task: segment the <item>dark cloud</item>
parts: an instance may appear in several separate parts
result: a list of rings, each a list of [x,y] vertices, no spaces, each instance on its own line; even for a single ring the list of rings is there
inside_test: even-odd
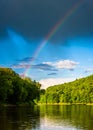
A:
[[[93,68],[88,68],[83,72],[86,73],[92,72],[93,74]]]
[[[32,67],[36,69],[44,70],[45,71],[59,71],[52,66],[47,64],[40,63],[42,64],[33,65]]]
[[[68,12],[69,12],[70,8],[74,6],[75,4],[75,3],[79,2],[81,3],[81,7],[75,12],[73,14],[65,23],[63,27],[59,29],[60,30],[56,33],[56,37],[54,36],[55,39],[69,37],[85,35],[89,35],[93,34],[93,0],[0,0],[0,35],[1,37],[6,35],[6,28],[9,27],[13,29],[17,32],[28,38],[34,38],[32,39],[40,38],[44,37],[59,20]]]
[[[32,65],[28,63],[24,62],[26,63],[21,62],[19,63],[17,63],[10,66],[10,68],[17,69],[26,69],[30,68],[35,69],[46,71],[59,71],[52,66],[47,64],[40,63],[42,64],[40,64]]]
[[[71,69],[67,69],[70,71],[74,71],[74,68],[69,68]]]
[[[16,61],[21,62],[30,62],[34,60],[34,57],[26,57],[22,59],[19,59]],[[35,58],[35,60],[36,60],[36,59]]]
[[[50,73],[47,75],[57,75],[57,73]]]

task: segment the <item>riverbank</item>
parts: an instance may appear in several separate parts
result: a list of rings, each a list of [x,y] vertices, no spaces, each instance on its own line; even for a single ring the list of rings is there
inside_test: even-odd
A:
[[[18,107],[23,106],[32,106],[37,105],[33,102],[29,102],[31,103],[26,103],[14,104],[3,104],[5,103],[0,104],[0,107],[4,106],[5,107],[15,107],[20,106]]]
[[[91,105],[92,107],[93,103],[36,103],[38,104],[33,103],[29,104],[30,103],[24,103],[22,104],[0,104],[0,107],[4,106],[2,107],[15,107],[20,106],[18,107],[24,106],[22,107],[26,106],[30,106],[39,105],[37,106],[44,105]]]
[[[39,103],[36,105],[93,105],[93,103]]]

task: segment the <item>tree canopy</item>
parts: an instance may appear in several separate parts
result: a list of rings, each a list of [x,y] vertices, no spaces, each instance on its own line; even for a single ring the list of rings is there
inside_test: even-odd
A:
[[[29,103],[34,102],[35,98],[37,100],[39,100],[40,86],[41,86],[38,82],[34,81],[32,81],[29,77],[23,78],[21,78],[16,72],[9,68],[0,68],[0,103],[14,104]]]
[[[75,81],[71,82],[58,85],[48,87],[45,92],[45,94],[41,94],[40,97],[40,103],[93,103],[93,75],[89,76],[85,78],[77,79]]]
[[[75,80],[75,81],[67,83],[57,85],[48,87],[45,91],[45,89],[40,89],[41,86],[39,82],[33,81],[29,77],[21,78],[16,72],[9,68],[0,68],[0,104],[4,103],[9,104],[14,104],[29,103],[29,104],[33,102],[46,103],[93,103],[93,75],[84,78],[78,79]]]

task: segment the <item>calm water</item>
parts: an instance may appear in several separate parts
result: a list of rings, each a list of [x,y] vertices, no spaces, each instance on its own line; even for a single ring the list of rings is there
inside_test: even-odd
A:
[[[0,110],[0,130],[93,130],[93,106],[79,105],[73,105],[71,106],[44,106],[26,107],[1,107]]]

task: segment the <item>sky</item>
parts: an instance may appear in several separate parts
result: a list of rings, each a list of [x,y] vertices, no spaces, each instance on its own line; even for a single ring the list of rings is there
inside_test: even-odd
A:
[[[46,0],[15,0],[0,0],[0,67],[6,67],[11,68],[15,71],[21,76],[27,76],[34,80],[38,81],[42,84],[42,88],[46,88],[49,86],[59,84],[66,82],[72,81],[78,78],[81,78],[93,74],[93,0]]]

